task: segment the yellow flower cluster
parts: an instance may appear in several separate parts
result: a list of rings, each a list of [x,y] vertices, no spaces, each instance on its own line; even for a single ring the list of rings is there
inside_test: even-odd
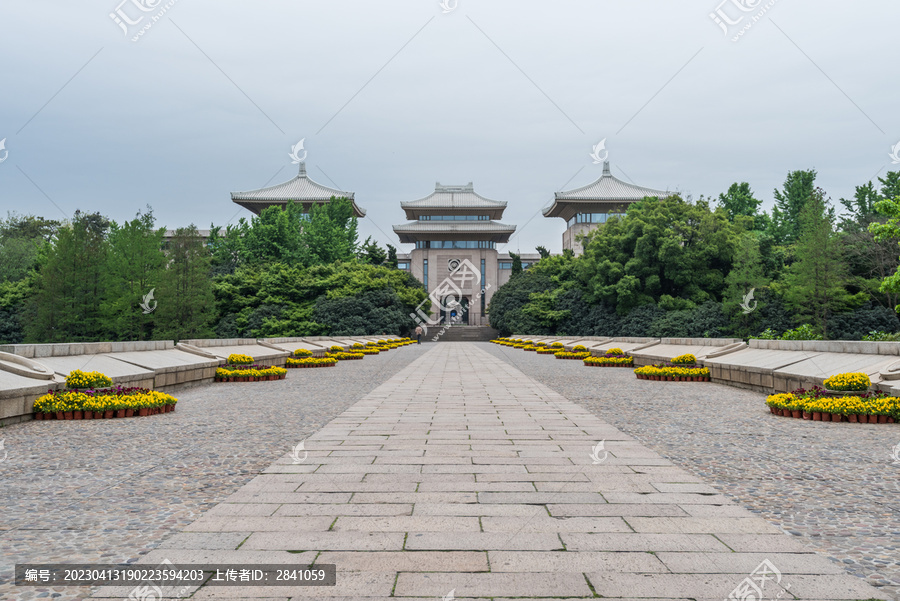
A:
[[[310,350],[306,349],[298,348],[300,349],[296,349],[293,353],[293,356],[301,358],[306,357],[311,357],[313,353]]]
[[[381,352],[376,348],[364,347],[360,349],[354,348],[352,352],[357,353],[361,353],[365,355],[377,355]]]
[[[583,352],[587,351],[587,348],[583,345],[577,345],[573,347],[573,352]]]
[[[558,359],[576,359],[581,360],[591,356],[590,352],[570,352],[560,351],[553,354]]]
[[[344,351],[342,350],[344,350],[342,346],[334,345],[329,348],[329,351],[339,353]]]
[[[264,368],[234,368],[226,367],[216,369],[216,377],[220,379],[232,377],[261,377],[273,375],[278,376],[286,375],[287,370],[283,368],[273,366]],[[302,361],[302,359],[292,360],[295,361]],[[289,357],[286,361],[292,361]]]
[[[360,360],[364,358],[364,353],[346,352],[328,352],[325,357],[329,357],[339,361],[346,360]]]
[[[589,357],[584,360],[585,365],[604,365],[627,366],[633,366],[633,357]]]
[[[113,385],[112,379],[101,373],[96,371],[90,372],[84,372],[80,370],[74,370],[66,377],[66,384],[67,388],[84,389],[88,389],[107,388]]]
[[[557,348],[546,347],[542,347],[537,349],[537,354],[545,355],[550,354],[554,354],[560,350]]]
[[[34,402],[33,411],[37,413],[51,413],[73,411],[105,411],[123,409],[136,409],[160,407],[166,405],[173,405],[177,403],[177,399],[165,393],[146,389],[124,389],[115,393],[94,395],[73,391],[60,391],[43,395]]]
[[[869,376],[864,373],[856,372],[854,373],[844,373],[835,375],[828,378],[824,381],[825,388],[829,390],[840,391],[865,391],[872,385]]]
[[[620,348],[615,347],[617,348],[612,348],[608,350],[603,354],[607,355],[625,355],[624,351]]]
[[[552,347],[550,348],[555,348],[559,349],[564,348],[564,345],[562,343],[558,342],[555,342],[550,345]]]
[[[332,357],[318,358],[309,357],[309,358],[294,359],[288,358],[286,364],[288,367],[299,367],[313,365],[335,365],[338,361]]]
[[[654,365],[649,365],[634,370],[635,375],[670,377],[709,377],[710,373],[710,369],[703,367],[673,367]]]
[[[245,365],[254,363],[254,358],[248,355],[242,354],[230,354],[227,359],[227,364],[238,365]]]
[[[534,345],[527,345],[522,349],[525,351],[536,351],[538,347],[537,347]]]
[[[678,356],[671,359],[671,363],[675,364],[690,365],[696,364],[696,359],[695,355],[691,354],[684,354]]]
[[[846,415],[884,415],[900,419],[900,398],[891,396],[864,398],[857,396],[822,396],[816,397],[784,393],[767,396],[766,404],[777,409],[798,410],[812,413],[816,412]]]

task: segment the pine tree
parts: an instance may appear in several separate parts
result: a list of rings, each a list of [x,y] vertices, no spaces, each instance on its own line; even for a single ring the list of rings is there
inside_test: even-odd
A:
[[[211,325],[215,312],[210,255],[196,227],[192,226],[177,229],[168,247],[168,266],[156,296],[158,304],[154,337],[158,339],[181,339],[211,337],[213,333]]]
[[[795,247],[795,262],[787,268],[783,280],[778,287],[788,306],[794,311],[798,318],[812,323],[826,340],[828,336],[827,324],[830,314],[847,308],[852,299],[844,287],[847,277],[847,268],[842,256],[840,244],[834,232],[833,215],[821,189],[817,188],[804,206],[800,214],[800,235]]]
[[[757,307],[758,302],[755,297],[755,291],[763,288],[768,282],[764,275],[761,257],[759,241],[756,236],[751,233],[744,233],[739,240],[733,267],[726,278],[726,288],[723,302],[726,313],[733,315],[732,320],[736,329],[743,335],[749,334],[753,328],[755,319],[752,313]]]
[[[776,201],[772,213],[772,234],[778,244],[791,244],[798,239],[800,232],[800,216],[803,208],[815,191],[815,180],[817,173],[814,169],[806,171],[796,171],[789,173],[781,191],[776,189],[774,193]]]
[[[152,208],[145,213],[138,213],[135,219],[122,225],[112,224],[109,236],[109,249],[104,285],[104,301],[102,306],[104,326],[110,338],[122,340],[146,340],[151,339],[156,301],[148,298],[145,307],[141,306],[146,296],[160,286],[165,267],[166,257],[162,250],[165,228],[154,229],[155,223]]]

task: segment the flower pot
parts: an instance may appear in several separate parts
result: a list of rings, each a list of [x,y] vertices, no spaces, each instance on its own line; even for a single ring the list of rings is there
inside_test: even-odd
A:
[[[139,408],[138,412],[139,416],[145,416],[149,415],[149,409],[145,407],[141,407],[143,408]]]
[[[120,409],[116,410],[116,417],[119,418],[125,418],[126,416],[126,410],[124,409]]]
[[[126,409],[125,412],[125,417],[133,417],[134,410],[132,409]]]
[[[888,416],[887,419],[887,423],[895,423],[895,421],[893,417],[892,416]]]
[[[878,422],[878,418],[879,416],[874,414],[870,414],[868,417],[868,423],[873,424],[877,424]]]
[[[879,415],[878,418],[878,422],[876,422],[880,424],[887,423],[887,416],[883,415]]]
[[[73,419],[76,420],[81,420],[83,417],[83,412],[79,410],[73,412]]]
[[[825,421],[830,422],[832,419],[832,413],[823,412],[819,415],[821,415],[821,421]]]
[[[805,420],[810,420],[812,419],[812,415],[811,413],[806,411],[802,411],[802,418]]]
[[[820,412],[812,412],[812,419],[815,421],[822,421],[822,413]]]
[[[802,410],[792,410],[792,414],[793,418],[802,418]]]
[[[33,420],[41,421],[44,419],[43,416],[44,414],[40,412],[36,412],[35,411]]]
[[[106,410],[104,414],[104,419],[112,419],[114,416],[114,411],[112,410]]]
[[[853,414],[851,414],[847,416],[850,422],[852,423],[856,423],[858,422],[857,415]]]
[[[72,420],[73,418],[73,412],[71,411],[68,411],[64,412],[64,419],[67,420]]]
[[[831,421],[834,422],[839,422],[843,421],[843,415],[839,413],[831,413]]]

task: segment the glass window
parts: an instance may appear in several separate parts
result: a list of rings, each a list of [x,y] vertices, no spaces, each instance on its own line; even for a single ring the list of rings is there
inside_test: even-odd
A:
[[[506,261],[501,261],[497,264],[499,265],[499,269],[504,270],[511,270],[512,268],[512,262]]]
[[[495,249],[496,243],[492,241],[458,241],[436,240],[430,241],[416,241],[416,249]]]
[[[428,291],[428,260],[424,258],[423,263],[423,283],[425,287],[426,291]]]
[[[398,262],[397,267],[399,269],[408,270],[410,267],[410,263],[408,262]]]
[[[490,216],[486,215],[420,215],[418,218],[419,221],[486,221],[490,220]]]

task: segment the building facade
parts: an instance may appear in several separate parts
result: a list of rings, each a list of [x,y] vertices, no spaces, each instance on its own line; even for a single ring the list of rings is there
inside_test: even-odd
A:
[[[550,218],[559,217],[566,221],[566,229],[563,235],[563,249],[571,249],[577,256],[584,251],[577,237],[594,229],[609,219],[624,215],[628,205],[648,197],[668,197],[671,193],[626,183],[611,175],[609,162],[605,161],[601,178],[584,187],[556,193],[553,204],[543,211],[544,216]]]
[[[512,265],[509,253],[499,254],[496,245],[507,243],[517,227],[499,222],[508,203],[486,198],[476,193],[473,184],[450,186],[437,183],[434,192],[422,199],[400,203],[410,222],[392,227],[402,243],[415,244],[415,249],[399,258],[401,266],[422,282],[434,300],[431,309],[432,316],[446,324],[488,326],[487,308],[496,289],[508,280]],[[462,265],[475,272],[471,278],[459,271]]]

